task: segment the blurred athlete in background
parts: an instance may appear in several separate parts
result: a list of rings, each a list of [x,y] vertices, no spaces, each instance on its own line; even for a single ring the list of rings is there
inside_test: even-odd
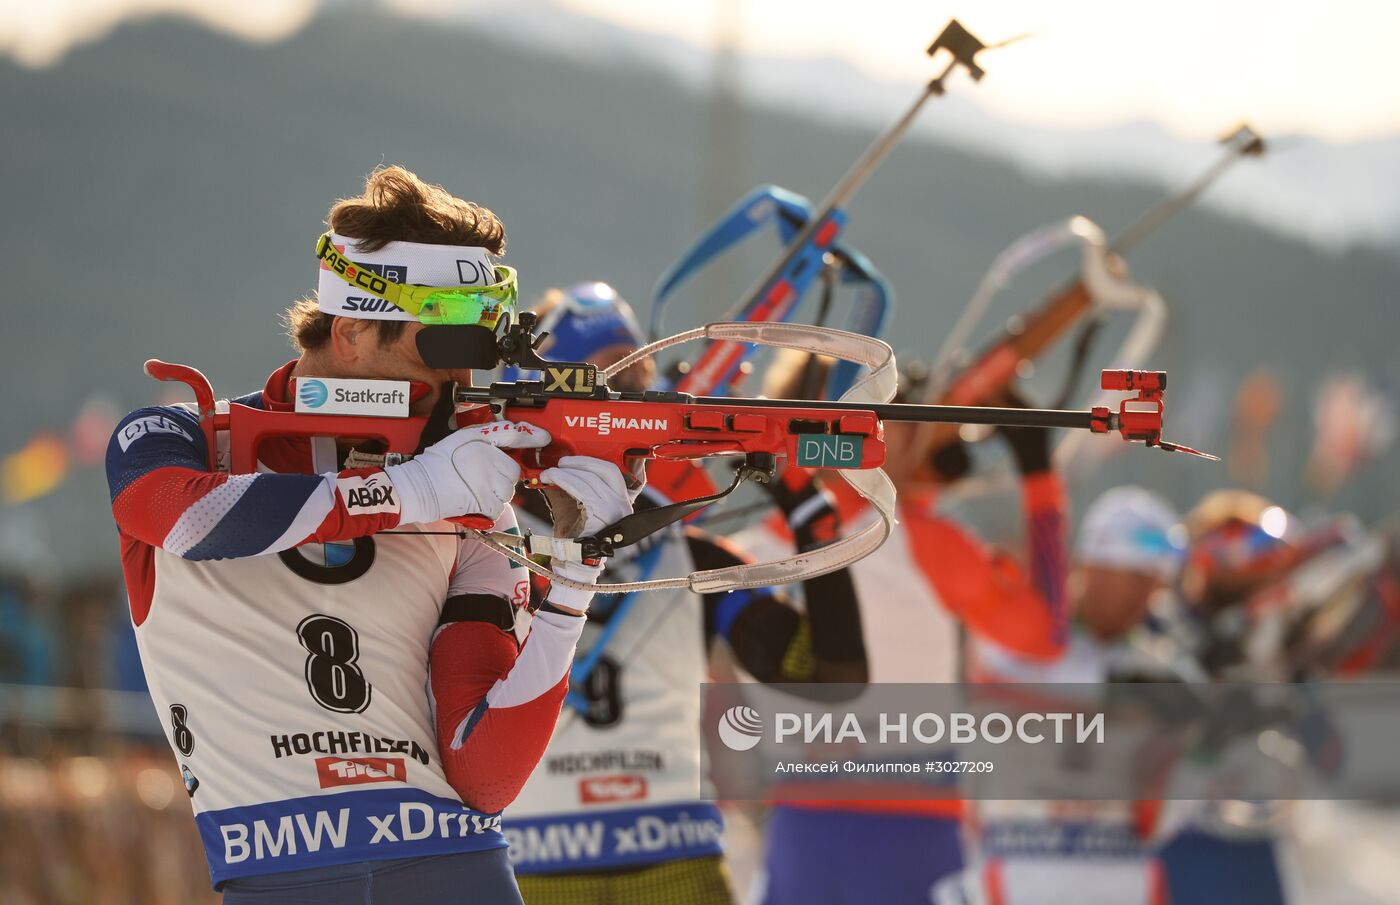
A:
[[[890,462],[930,462],[932,481],[892,471],[899,491],[899,522],[884,545],[850,568],[856,579],[872,683],[956,683],[964,678],[960,625],[972,636],[993,642],[1002,650],[1033,661],[1051,661],[1060,656],[1068,641],[1064,593],[1066,561],[1064,545],[1065,505],[1062,483],[1051,469],[1046,431],[1007,428],[998,432],[1010,448],[1020,473],[1028,568],[1022,568],[1010,555],[984,544],[959,523],[935,511],[940,491],[967,472],[967,451],[957,444],[935,458],[927,448],[916,448],[916,426],[892,421],[885,426]],[[956,777],[950,775],[946,798],[928,800],[782,801],[774,807],[767,831],[767,854],[758,886],[766,905],[818,905],[874,902],[922,905],[956,893],[963,883],[962,803],[957,797]],[[877,514],[857,506],[842,514],[854,528]],[[917,387],[905,380],[900,397],[917,397]]]
[[[735,901],[721,857],[722,817],[716,805],[702,799],[700,684],[706,680],[707,651],[722,639],[742,667],[762,682],[864,682],[866,669],[860,617],[850,576],[844,570],[804,582],[805,607],[798,608],[770,587],[701,596],[684,589],[661,592],[600,595],[590,609],[560,723],[543,760],[504,819],[523,895],[528,905],[656,905],[660,903],[729,903]],[[556,360],[584,360],[606,367],[644,342],[630,306],[606,283],[585,283],[548,294],[538,310],[541,331],[550,333],[540,354]],[[609,561],[604,580],[624,582],[731,566],[746,561],[745,553],[721,539],[678,524],[624,550]],[[808,550],[836,537],[837,517],[830,500],[795,468],[769,490],[800,548]],[[648,464],[648,486],[637,500],[638,509],[671,503],[663,488],[697,497],[708,480],[695,464],[655,461]],[[648,389],[654,376],[649,360],[611,378],[610,387],[627,392]],[[521,521],[528,526],[546,517],[537,494],[517,503]]]
[[[979,636],[970,638],[971,680],[990,683],[1025,682],[1065,685],[1057,694],[1068,695],[1068,705],[1100,703],[1107,682],[1167,677],[1166,669],[1135,652],[1126,638],[1141,627],[1153,600],[1169,588],[1182,564],[1185,532],[1169,503],[1143,488],[1124,486],[1105,491],[1087,510],[1080,528],[1068,585],[1069,643],[1053,658],[1027,658]],[[1157,801],[1078,800],[1074,801],[969,801],[967,828],[970,856],[969,880],[987,901],[1003,905],[1168,905],[1166,880],[1155,852],[1162,808]]]
[[[975,635],[970,641],[969,678],[980,681],[999,682],[1022,681],[1092,683],[1120,680],[1127,670],[1137,670],[1143,663],[1124,642],[1130,632],[1142,626],[1153,600],[1172,586],[1185,555],[1185,531],[1174,508],[1158,495],[1139,487],[1123,486],[1107,490],[1087,509],[1078,534],[1068,585],[1068,643],[1056,657],[1036,659],[1023,657],[987,638]]]
[[[1249,608],[1305,559],[1306,549],[1299,524],[1284,509],[1255,494],[1241,490],[1221,490],[1206,495],[1185,518],[1190,540],[1181,582],[1182,601],[1191,621],[1182,629],[1183,639],[1210,680],[1254,680],[1246,653],[1250,625]],[[1277,839],[1286,819],[1284,802],[1227,802],[1205,804],[1191,825],[1161,851],[1173,902],[1226,901],[1243,905],[1282,905],[1288,900]]]

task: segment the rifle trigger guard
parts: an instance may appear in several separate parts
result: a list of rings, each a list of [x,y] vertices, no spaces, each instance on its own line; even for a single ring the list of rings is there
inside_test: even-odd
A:
[[[591,558],[613,555],[617,550],[632,545],[649,536],[665,529],[694,513],[730,495],[743,481],[752,477],[752,471],[746,466],[737,470],[734,479],[726,489],[714,494],[690,500],[647,509],[627,515],[601,530],[597,534],[577,539],[587,557],[592,550]]]

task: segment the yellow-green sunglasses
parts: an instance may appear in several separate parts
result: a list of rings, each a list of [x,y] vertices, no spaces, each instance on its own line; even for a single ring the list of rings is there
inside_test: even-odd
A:
[[[501,317],[516,310],[518,302],[517,272],[514,268],[500,264],[493,266],[497,282],[486,286],[431,287],[397,283],[386,279],[341,254],[332,243],[330,232],[319,237],[316,248],[317,257],[327,268],[349,284],[395,305],[427,325],[483,325],[494,330]]]

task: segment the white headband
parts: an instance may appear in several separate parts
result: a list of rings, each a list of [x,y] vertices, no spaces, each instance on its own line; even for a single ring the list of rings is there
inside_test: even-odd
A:
[[[425,286],[488,285],[496,282],[493,261],[487,248],[476,246],[441,245],[407,242],[392,242],[373,252],[360,250],[358,240],[332,233],[331,240],[334,247],[351,260],[387,280],[397,283]],[[321,261],[318,285],[318,307],[323,312],[352,318],[412,321],[417,319],[391,303],[347,282]]]

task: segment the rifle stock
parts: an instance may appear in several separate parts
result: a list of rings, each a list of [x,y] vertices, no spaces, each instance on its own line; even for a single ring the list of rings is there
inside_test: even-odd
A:
[[[1022,361],[1035,359],[1058,339],[1093,307],[1093,299],[1083,279],[1078,279],[1023,317],[1017,330],[1009,329],[1000,339],[988,347],[934,402],[944,405],[973,406],[1005,402],[1002,392],[1016,375]],[[927,448],[928,456],[906,457],[903,462],[914,465],[909,478],[918,483],[939,483],[931,463],[932,456],[958,440],[960,426],[953,424],[927,424],[917,427],[913,448]],[[892,477],[899,478],[896,465],[890,469]]]
[[[1069,329],[1092,307],[1093,299],[1081,278],[1023,317],[1019,329],[1009,329],[1003,337],[991,346],[951,384],[938,401],[942,404],[967,405],[982,404],[1003,389],[1015,375],[1021,361],[1034,359]]]

